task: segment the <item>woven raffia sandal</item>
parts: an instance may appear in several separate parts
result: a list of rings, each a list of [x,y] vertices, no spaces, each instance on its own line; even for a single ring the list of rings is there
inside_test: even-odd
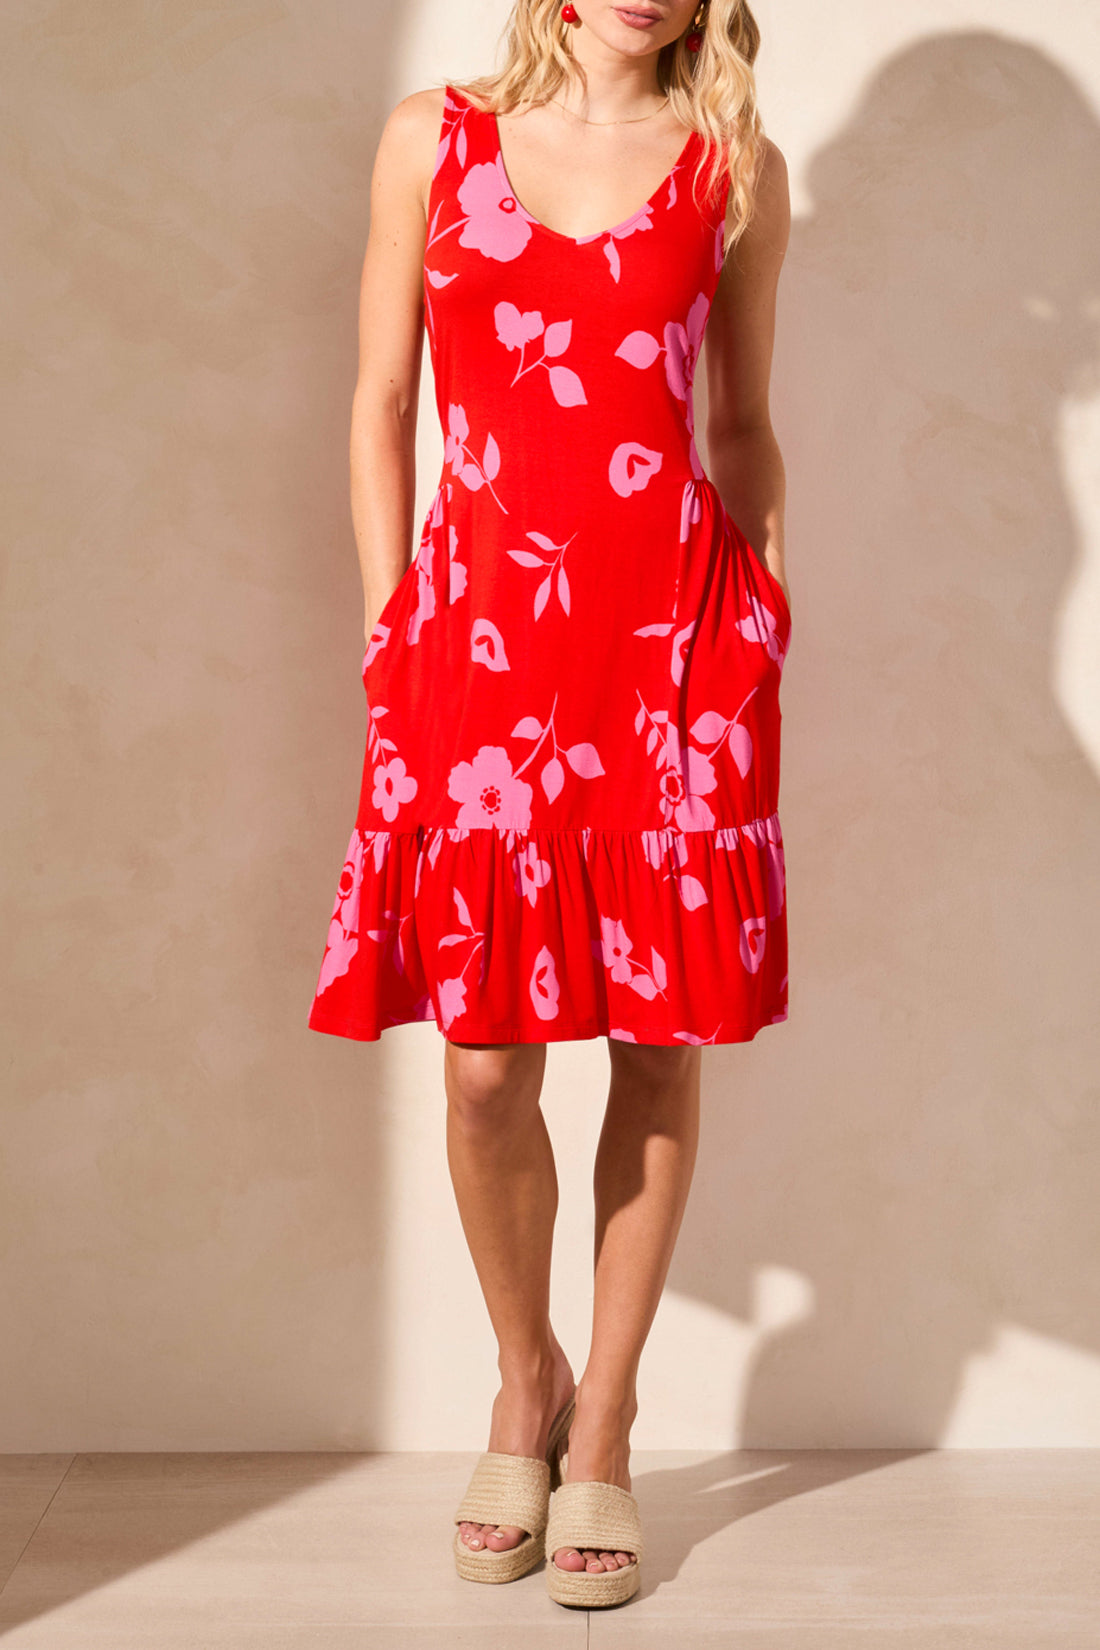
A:
[[[515,1527],[527,1532],[516,1547],[498,1551],[487,1548],[473,1550],[462,1538],[461,1529],[455,1528],[453,1544],[457,1573],[464,1579],[489,1583],[502,1583],[517,1579],[535,1567],[545,1555],[545,1534],[551,1493],[561,1484],[561,1463],[575,1409],[575,1393],[555,1418],[550,1431],[545,1458],[537,1458],[485,1451],[477,1462],[465,1494],[453,1518],[456,1526],[465,1521]]]
[[[551,1598],[560,1604],[594,1608],[623,1603],[638,1590],[644,1543],[638,1504],[633,1494],[619,1486],[599,1481],[563,1482],[552,1496],[545,1536],[547,1590]],[[562,1570],[554,1561],[554,1554],[563,1548],[592,1549],[598,1552],[629,1552],[635,1554],[633,1563],[616,1569],[597,1572]],[[562,1471],[567,1470],[567,1454],[562,1463]]]

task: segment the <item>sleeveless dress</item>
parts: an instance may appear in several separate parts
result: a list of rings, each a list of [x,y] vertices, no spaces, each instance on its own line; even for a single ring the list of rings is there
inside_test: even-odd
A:
[[[708,208],[697,204],[691,184],[705,141],[693,131],[671,171],[638,212],[603,233],[572,238],[535,220],[510,189],[494,116],[448,85],[428,212],[423,295],[445,459],[414,558],[380,614],[362,663],[368,719],[362,789],[308,1021],[316,1031],[374,1041],[386,1027],[429,1018],[454,1041],[521,1043],[598,1037],[661,1045],[741,1042],[788,1016],[785,863],[779,817],[780,681],[792,623],[782,588],[727,512],[700,461],[693,435],[693,375],[720,269],[728,174]]]

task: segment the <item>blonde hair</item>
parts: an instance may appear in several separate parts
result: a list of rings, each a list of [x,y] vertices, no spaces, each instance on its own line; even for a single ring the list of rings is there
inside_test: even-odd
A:
[[[760,31],[746,0],[703,0],[702,43],[697,53],[687,50],[686,33],[658,51],[657,84],[681,124],[697,131],[706,143],[693,179],[697,201],[701,177],[708,200],[717,193],[719,176],[729,171],[733,223],[723,246],[727,253],[744,232],[751,215],[756,182],[766,140],[757,105],[753,65],[760,46]],[[585,74],[568,45],[570,25],[561,23],[560,0],[515,0],[506,29],[506,58],[501,70],[455,86],[498,114],[548,102],[562,86],[584,86]]]

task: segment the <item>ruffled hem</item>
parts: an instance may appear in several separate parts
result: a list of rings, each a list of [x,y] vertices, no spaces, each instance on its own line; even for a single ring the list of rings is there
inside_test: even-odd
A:
[[[608,1038],[658,1045],[741,1042],[787,1017],[787,941],[784,855],[778,812],[735,826],[701,831],[423,827],[408,832],[353,829],[308,1024],[316,1031],[371,1042],[392,1026],[428,1020],[455,1041],[518,1043]]]

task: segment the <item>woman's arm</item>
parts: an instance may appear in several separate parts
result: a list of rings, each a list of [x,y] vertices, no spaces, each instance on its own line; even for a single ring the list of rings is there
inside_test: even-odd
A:
[[[729,513],[788,595],[784,567],[785,468],[770,421],[769,396],[778,278],[789,240],[790,210],[787,170],[782,152],[768,140],[758,185],[755,208],[746,231],[727,257],[713,301],[705,337],[708,390],[707,445],[710,473]]]
[[[443,109],[443,88],[412,94],[394,107],[383,128],[372,173],[370,226],[361,282],[359,316],[359,369],[353,400],[350,439],[351,510],[362,576],[365,610],[364,634],[368,641],[377,617],[411,562],[415,480],[415,436],[424,332],[422,290],[427,201]]]

